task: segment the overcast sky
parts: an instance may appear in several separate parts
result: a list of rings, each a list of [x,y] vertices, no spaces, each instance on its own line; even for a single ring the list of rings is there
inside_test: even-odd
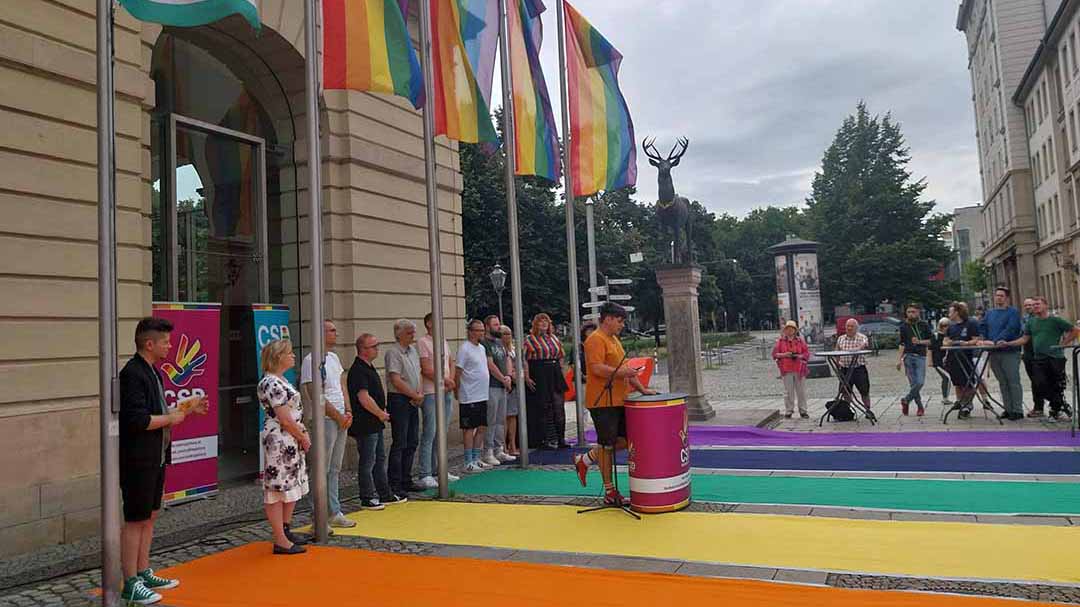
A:
[[[872,113],[891,112],[902,128],[912,152],[911,171],[928,182],[926,197],[937,201],[939,211],[977,203],[981,197],[970,85],[963,34],[955,29],[957,0],[576,0],[573,4],[624,54],[620,81],[635,123],[637,138],[657,136],[657,147],[667,152],[678,135],[690,138],[692,145],[674,175],[677,192],[703,202],[710,210],[741,216],[758,206],[802,203],[809,192],[812,176],[841,122],[863,98]],[[546,0],[543,60],[554,104],[558,106],[555,0]],[[639,199],[656,200],[656,173],[639,149]]]

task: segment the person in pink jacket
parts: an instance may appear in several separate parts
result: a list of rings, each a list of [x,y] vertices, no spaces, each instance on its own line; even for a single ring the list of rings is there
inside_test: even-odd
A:
[[[810,356],[806,342],[798,335],[798,324],[794,321],[787,321],[773,350],[772,355],[780,371],[785,390],[785,418],[793,418],[795,401],[797,397],[800,416],[805,419],[809,418],[805,388],[805,379],[808,374],[807,362]]]

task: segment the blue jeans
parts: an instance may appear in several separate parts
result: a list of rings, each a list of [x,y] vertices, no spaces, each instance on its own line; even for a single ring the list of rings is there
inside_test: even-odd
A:
[[[359,496],[365,500],[380,498],[390,498],[391,492],[387,478],[387,472],[383,432],[380,431],[357,437],[357,448],[359,457],[358,476]]]
[[[921,390],[925,382],[926,364],[926,357],[913,354],[905,354],[903,359],[904,363],[905,373],[908,379],[910,388],[903,400],[914,401],[919,407],[923,406],[921,394]]]
[[[419,474],[421,478],[435,475],[438,469],[438,453],[435,447],[437,423],[435,402],[436,394],[426,394],[422,406],[422,424],[419,451]],[[452,393],[446,391],[444,406],[447,429],[449,433],[449,426],[453,411]]]
[[[328,509],[330,517],[342,512],[339,493],[339,485],[340,471],[342,466],[344,451],[348,436],[346,430],[342,430],[335,421],[327,416],[324,420],[325,432],[324,436],[325,452],[328,458],[327,473],[327,487]],[[308,494],[307,499],[314,510],[314,491]]]
[[[388,480],[393,491],[399,495],[404,495],[407,489],[413,485],[412,474],[413,461],[419,444],[419,407],[413,405],[407,396],[397,393],[390,393],[388,397],[391,428],[391,444],[388,460]]]

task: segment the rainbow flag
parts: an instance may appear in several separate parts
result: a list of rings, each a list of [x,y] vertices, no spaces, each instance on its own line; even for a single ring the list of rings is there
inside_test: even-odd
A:
[[[430,0],[431,11],[434,96],[436,135],[442,134],[453,140],[469,143],[496,142],[497,137],[491,121],[489,107],[479,87],[463,41],[462,30],[471,24],[463,20],[470,17],[469,13],[462,11],[458,0]]]
[[[499,31],[499,21],[498,2],[491,0],[458,0],[463,13],[461,36],[471,65],[484,100],[490,109]]]
[[[408,98],[416,109],[423,105],[424,86],[418,59],[406,26],[407,3],[396,0],[323,0],[324,64],[324,89],[347,89],[392,94]]]
[[[568,2],[564,2],[565,11],[571,152],[571,174],[573,178],[575,196],[588,196],[602,190],[612,190],[636,184],[636,148],[632,121],[627,105],[618,85],[618,73],[622,55],[580,14]]]
[[[200,26],[220,20],[234,14],[240,14],[256,29],[260,29],[261,24],[255,0],[120,0],[120,4],[139,20],[173,26],[186,27]]]
[[[508,7],[509,31],[509,48],[514,114],[516,164],[514,174],[539,176],[557,182],[560,176],[558,137],[547,86],[539,59],[539,53],[543,36],[540,15],[545,9],[541,0],[514,0],[514,6]]]

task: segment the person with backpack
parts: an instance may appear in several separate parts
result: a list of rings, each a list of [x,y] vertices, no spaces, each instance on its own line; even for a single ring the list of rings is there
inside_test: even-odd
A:
[[[870,394],[870,382],[864,354],[842,357],[837,361],[841,370],[850,380],[850,386],[859,391],[862,402],[869,415],[871,407]],[[859,322],[854,318],[849,318],[845,324],[845,333],[838,336],[836,342],[836,351],[857,351],[869,349],[869,341],[866,335],[859,332]]]
[[[798,334],[798,325],[794,320],[788,320],[771,354],[779,369],[785,390],[785,417],[789,419],[793,417],[796,397],[798,401],[800,417],[804,419],[809,418],[805,386],[805,379],[808,374],[807,362],[810,356],[807,344]]]

